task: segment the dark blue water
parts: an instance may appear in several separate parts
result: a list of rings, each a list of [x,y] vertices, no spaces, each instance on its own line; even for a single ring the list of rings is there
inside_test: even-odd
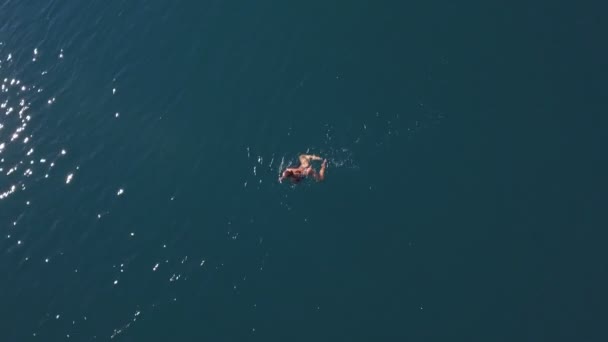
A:
[[[608,274],[605,199],[606,144],[605,85],[599,68],[607,51],[599,36],[600,11],[582,6],[567,8],[548,3],[520,8],[506,4],[434,2],[321,2],[47,1],[3,0],[0,11],[0,341],[116,341],[605,341]],[[324,183],[278,184],[277,175],[306,151],[330,160]]]

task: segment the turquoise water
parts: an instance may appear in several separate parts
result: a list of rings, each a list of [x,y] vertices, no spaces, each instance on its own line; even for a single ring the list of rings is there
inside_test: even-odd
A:
[[[607,183],[574,176],[579,169],[606,170],[602,151],[605,122],[599,109],[601,81],[592,70],[601,46],[565,33],[568,29],[593,31],[600,18],[589,11],[540,6],[525,8],[444,1],[411,3],[353,1],[338,3],[131,1],[7,1],[0,2],[0,265],[0,341],[205,341],[604,341],[606,269],[605,236],[595,215]],[[293,186],[276,182],[281,169],[294,163],[303,151],[329,158],[326,182]],[[577,120],[579,112],[593,115],[587,120]],[[562,84],[581,84],[573,92]],[[587,20],[576,21],[573,14],[584,14]],[[579,62],[586,55],[592,63]]]

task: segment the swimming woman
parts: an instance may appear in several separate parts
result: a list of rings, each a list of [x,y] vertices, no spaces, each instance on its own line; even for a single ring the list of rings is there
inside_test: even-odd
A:
[[[284,170],[279,178],[279,183],[286,179],[290,179],[294,183],[298,183],[302,180],[307,177],[311,177],[319,182],[324,180],[325,176],[325,172],[327,164],[327,160],[315,155],[303,154],[299,156],[300,165],[298,167],[288,168]],[[311,162],[314,161],[319,161],[323,160],[320,171],[318,172],[312,167]]]

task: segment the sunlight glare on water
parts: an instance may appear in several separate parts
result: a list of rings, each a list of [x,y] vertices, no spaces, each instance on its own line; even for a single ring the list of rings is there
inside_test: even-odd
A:
[[[6,56],[0,63],[0,77],[2,81],[0,95],[0,109],[2,110],[0,118],[0,169],[3,173],[0,185],[0,199],[7,201],[19,191],[25,192],[30,184],[44,181],[44,175],[52,174],[51,170],[57,163],[61,163],[61,156],[66,154],[65,150],[54,151],[43,144],[45,139],[37,139],[39,134],[44,134],[42,121],[49,113],[57,98],[56,96],[47,97],[42,86],[45,82],[42,75],[37,78],[31,79],[26,83],[21,80],[24,75],[41,74],[37,70],[51,69],[61,61],[51,59],[41,62],[37,58],[42,52],[35,48],[33,52],[34,58],[28,60],[12,57],[19,55],[19,52],[6,52],[8,47],[4,44],[0,44],[0,53]],[[47,160],[53,161],[49,167],[44,165]],[[67,178],[66,183],[70,182],[72,175]],[[45,152],[36,153],[40,150]]]

